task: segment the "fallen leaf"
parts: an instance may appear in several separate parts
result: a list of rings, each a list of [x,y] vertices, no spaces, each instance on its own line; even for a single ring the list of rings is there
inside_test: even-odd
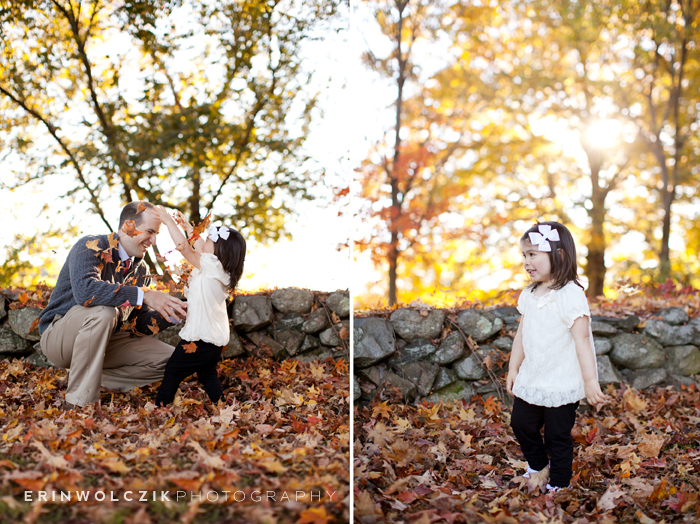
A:
[[[596,507],[599,511],[606,512],[611,510],[615,508],[618,504],[616,500],[624,496],[625,492],[619,486],[615,485],[611,485],[606,491],[603,495],[598,502]]]
[[[204,450],[199,443],[193,440],[188,441],[188,445],[196,450],[205,465],[212,468],[226,469],[226,463],[219,457],[215,455],[211,455]]]
[[[640,436],[641,442],[637,445],[641,456],[647,458],[657,458],[661,450],[666,439],[655,435],[651,433],[642,433]]]
[[[193,342],[191,342],[188,344],[183,345],[183,349],[184,349],[186,353],[192,353],[196,352],[197,348],[197,345]]]
[[[283,473],[288,470],[282,464],[279,460],[271,459],[262,459],[259,463],[269,471],[276,473]]]
[[[539,471],[531,474],[526,483],[526,488],[528,493],[531,493],[535,491],[539,491],[543,492],[546,491],[546,486],[549,480],[549,466],[547,466]]]
[[[255,426],[256,431],[264,436],[266,436],[271,433],[274,429],[274,427],[268,424],[259,424]]]
[[[40,441],[35,441],[31,443],[35,447],[40,451],[46,463],[52,467],[65,469],[70,467],[70,464],[63,457],[56,455],[52,454]]]
[[[319,506],[321,507],[307,509],[301,512],[300,518],[296,522],[296,524],[326,524],[331,521],[335,519],[331,516],[327,515],[326,510],[324,506]]]
[[[131,469],[125,465],[123,461],[115,459],[109,459],[101,461],[101,465],[108,468],[112,471],[119,473],[128,473]]]

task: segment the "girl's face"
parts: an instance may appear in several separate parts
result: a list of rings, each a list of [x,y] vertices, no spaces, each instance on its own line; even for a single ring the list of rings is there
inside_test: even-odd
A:
[[[545,283],[549,282],[551,273],[551,262],[548,252],[539,251],[536,245],[531,244],[528,240],[521,243],[524,262],[524,268],[534,282],[538,282]]]
[[[214,241],[208,238],[204,244],[202,248],[202,253],[207,253],[214,254],[214,245],[215,247]]]

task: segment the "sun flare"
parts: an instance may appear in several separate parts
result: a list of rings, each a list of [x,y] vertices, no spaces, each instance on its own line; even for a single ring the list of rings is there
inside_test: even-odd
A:
[[[620,137],[622,130],[622,125],[618,120],[608,119],[603,120],[597,120],[587,127],[584,133],[584,138],[585,142],[598,149],[606,149],[614,147],[619,143]]]

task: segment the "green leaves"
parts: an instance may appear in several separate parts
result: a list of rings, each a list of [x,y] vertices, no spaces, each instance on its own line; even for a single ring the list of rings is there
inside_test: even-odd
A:
[[[283,3],[256,0],[206,2],[197,0],[128,0],[118,4],[68,4],[48,2],[14,2],[1,14],[0,71],[0,115],[11,117],[16,151],[27,164],[44,164],[42,175],[72,174],[77,198],[90,201],[92,210],[109,223],[103,212],[104,201],[118,192],[123,203],[140,198],[179,209],[198,221],[211,212],[242,230],[246,236],[262,240],[281,236],[294,199],[308,198],[316,168],[301,150],[316,97],[309,91],[300,66],[301,48],[320,26],[336,15],[336,0],[295,1]],[[52,147],[31,147],[48,128]],[[273,199],[282,203],[276,206],[276,220],[268,215]],[[28,169],[34,180],[37,169]]]

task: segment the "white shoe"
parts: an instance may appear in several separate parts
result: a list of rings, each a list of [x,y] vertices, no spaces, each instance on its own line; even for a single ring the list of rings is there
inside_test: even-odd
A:
[[[521,476],[524,478],[530,478],[532,474],[537,473],[540,471],[532,469],[528,464],[527,471]]]
[[[548,483],[546,486],[548,493],[555,493],[561,490],[569,489],[570,487],[570,485],[564,488],[556,486],[552,486]]]

